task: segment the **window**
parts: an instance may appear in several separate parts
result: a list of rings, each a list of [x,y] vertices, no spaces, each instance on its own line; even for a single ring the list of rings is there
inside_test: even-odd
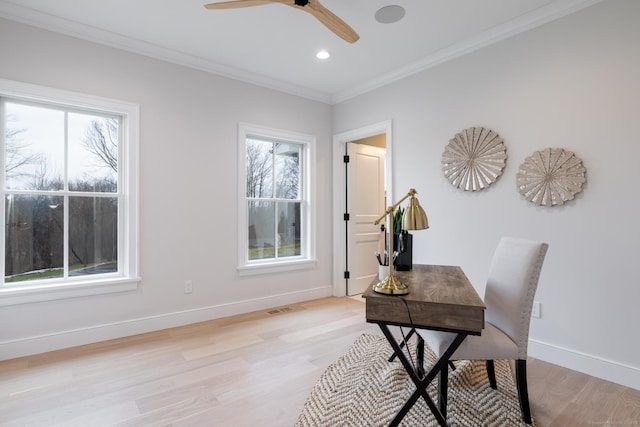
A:
[[[137,217],[135,165],[137,161],[137,106],[129,104],[13,82],[0,80],[0,139],[4,172],[0,180],[4,197],[3,282],[0,291],[0,305],[37,301],[134,289],[137,285]]]
[[[286,270],[313,266],[315,262],[313,235],[315,227],[313,220],[312,193],[313,184],[311,170],[313,159],[315,138],[307,135],[242,124],[239,128],[239,219],[239,269],[242,274],[250,274],[276,270]]]

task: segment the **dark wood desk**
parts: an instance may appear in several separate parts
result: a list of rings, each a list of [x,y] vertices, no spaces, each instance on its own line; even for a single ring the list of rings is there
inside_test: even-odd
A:
[[[446,426],[446,414],[447,374],[443,375],[444,381],[439,383],[440,400],[438,409],[426,390],[437,374],[448,367],[449,359],[467,335],[480,335],[484,327],[484,317],[485,305],[460,267],[452,266],[422,265],[414,265],[412,270],[395,272],[394,277],[409,286],[409,294],[400,296],[381,295],[373,291],[372,287],[377,281],[373,282],[362,296],[366,299],[366,322],[378,324],[394,351],[393,357],[397,356],[416,386],[416,390],[389,425],[397,426],[421,395],[441,426]],[[412,328],[408,338],[415,332],[415,328],[439,330],[456,333],[455,338],[449,347],[424,375],[420,369],[420,360],[417,371],[402,350],[403,343],[399,344],[389,330],[389,325]]]

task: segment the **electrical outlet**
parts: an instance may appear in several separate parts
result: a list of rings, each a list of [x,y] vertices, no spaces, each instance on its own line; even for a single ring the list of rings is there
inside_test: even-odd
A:
[[[541,318],[541,303],[537,301],[535,301],[533,302],[532,311],[532,317],[535,318]]]
[[[184,283],[184,293],[187,294],[191,294],[193,291],[193,282],[190,280],[186,280]]]

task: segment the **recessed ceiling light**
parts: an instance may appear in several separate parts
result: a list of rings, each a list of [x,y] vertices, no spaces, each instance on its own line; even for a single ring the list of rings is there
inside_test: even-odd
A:
[[[391,23],[397,22],[403,18],[405,14],[405,10],[403,7],[396,5],[391,5],[380,8],[375,14],[376,21],[386,24]]]
[[[319,59],[327,59],[331,56],[329,52],[326,50],[321,50],[316,53],[316,57]]]

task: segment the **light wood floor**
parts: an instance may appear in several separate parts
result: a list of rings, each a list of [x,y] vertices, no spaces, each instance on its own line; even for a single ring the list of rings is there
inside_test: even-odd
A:
[[[364,303],[350,298],[329,298],[187,326],[23,358],[0,362],[0,426],[233,426],[293,426],[309,391],[327,366],[347,351],[353,341],[362,333],[380,333],[378,327],[364,322]],[[539,427],[606,426],[640,426],[640,392],[534,359],[529,361],[529,381],[532,410]]]

